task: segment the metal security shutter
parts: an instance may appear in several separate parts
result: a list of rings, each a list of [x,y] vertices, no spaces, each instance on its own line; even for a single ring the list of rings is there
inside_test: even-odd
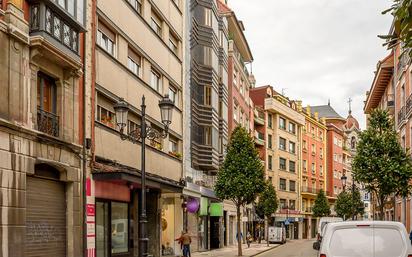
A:
[[[25,257],[66,257],[66,208],[65,187],[63,183],[56,181],[38,178],[27,177],[27,184],[26,201],[27,206],[26,213],[26,234]]]

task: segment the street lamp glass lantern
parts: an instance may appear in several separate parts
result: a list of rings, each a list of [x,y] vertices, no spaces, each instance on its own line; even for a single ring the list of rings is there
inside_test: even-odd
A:
[[[123,98],[120,98],[118,102],[114,105],[115,114],[116,116],[116,123],[117,125],[120,129],[121,131],[127,124],[127,120],[129,108],[128,104],[127,104]]]
[[[347,179],[347,178],[344,174],[341,178],[342,186],[345,187],[346,187]]]
[[[174,105],[172,100],[170,99],[168,95],[165,95],[162,100],[159,101],[159,106],[161,114],[161,119],[163,124],[167,127],[171,124],[172,120],[173,109]]]

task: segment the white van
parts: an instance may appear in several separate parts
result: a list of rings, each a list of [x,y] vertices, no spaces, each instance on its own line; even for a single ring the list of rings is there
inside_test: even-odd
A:
[[[323,236],[322,232],[325,225],[329,223],[336,222],[342,222],[343,220],[342,218],[338,217],[321,217],[318,225],[317,234],[317,240],[320,241],[322,236]]]
[[[268,227],[268,239],[269,243],[279,243],[283,244],[286,243],[286,232],[285,227],[278,227],[270,226],[272,227]]]
[[[345,222],[333,223],[328,224],[327,228],[323,237],[318,257],[406,257],[412,257],[412,249],[407,232],[403,224],[398,222],[384,221],[349,221]]]

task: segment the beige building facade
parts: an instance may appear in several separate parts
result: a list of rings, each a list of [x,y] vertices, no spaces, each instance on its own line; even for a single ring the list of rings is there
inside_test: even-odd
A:
[[[110,0],[102,1],[91,1],[91,28],[90,85],[92,92],[90,124],[92,124],[92,166],[86,177],[91,189],[87,193],[87,205],[90,209],[87,219],[91,224],[89,230],[88,250],[98,256],[137,256],[139,248],[138,229],[141,198],[141,157],[142,151],[138,134],[141,124],[143,96],[145,97],[147,127],[160,134],[164,132],[159,106],[159,102],[166,94],[174,104],[171,123],[166,138],[146,139],[145,153],[147,189],[147,214],[148,218],[147,233],[149,237],[148,253],[153,256],[176,255],[182,252],[176,240],[183,228],[183,213],[185,204],[182,194],[184,185],[182,181],[183,171],[182,157],[183,111],[183,24],[184,0],[135,0],[114,2]],[[116,121],[115,104],[123,99],[130,109],[127,118],[127,123],[122,139]]]

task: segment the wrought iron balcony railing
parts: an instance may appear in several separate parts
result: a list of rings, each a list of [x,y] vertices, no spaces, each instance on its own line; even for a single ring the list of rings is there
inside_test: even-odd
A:
[[[52,113],[39,109],[37,112],[37,126],[39,131],[46,133],[55,137],[59,137],[59,116],[56,115]]]
[[[401,107],[401,108],[398,113],[398,125],[402,123],[406,118],[406,106],[405,106]]]

